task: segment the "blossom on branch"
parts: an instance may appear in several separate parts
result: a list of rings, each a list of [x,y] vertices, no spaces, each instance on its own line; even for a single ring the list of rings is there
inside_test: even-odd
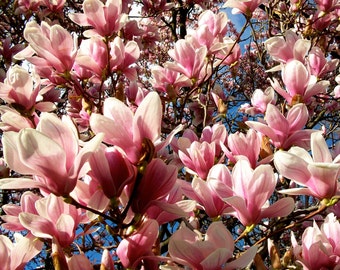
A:
[[[311,134],[311,150],[313,155],[313,159],[306,150],[299,147],[293,147],[288,151],[279,151],[274,154],[274,164],[280,174],[302,186],[301,188],[296,188],[279,191],[282,193],[293,195],[301,194],[313,196],[321,200],[326,199],[330,200],[334,196],[338,196],[340,193],[338,179],[340,175],[340,155],[336,156],[333,161],[331,154],[325,141],[320,132]]]

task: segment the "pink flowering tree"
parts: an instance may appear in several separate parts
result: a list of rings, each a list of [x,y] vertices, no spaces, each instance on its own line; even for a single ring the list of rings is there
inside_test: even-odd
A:
[[[195,269],[199,270],[228,269],[339,269],[340,259],[340,141],[340,88],[339,59],[340,3],[336,0],[313,1],[189,0],[126,0],[17,0],[7,0],[0,4],[0,119],[1,141],[0,174],[0,261],[5,269]]]

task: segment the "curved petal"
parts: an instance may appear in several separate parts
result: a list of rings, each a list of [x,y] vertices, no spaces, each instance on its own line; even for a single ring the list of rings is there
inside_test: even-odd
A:
[[[257,252],[258,247],[256,246],[252,246],[241,255],[240,257],[233,261],[226,264],[226,266],[222,269],[229,270],[238,269],[242,269],[246,267],[253,259],[255,256]]]
[[[294,199],[293,199],[290,197],[286,197],[277,201],[273,204],[266,208],[263,208],[261,212],[261,218],[281,217],[284,217],[288,215],[294,210],[295,204]]]
[[[310,179],[311,175],[307,168],[308,164],[301,158],[295,155],[288,152],[283,151],[279,151],[274,154],[274,163],[276,168],[279,172],[281,174],[285,177],[290,179],[302,185],[306,185],[307,181]]]
[[[311,134],[311,148],[314,162],[319,162],[332,163],[332,157],[325,140],[322,135],[321,132],[316,132]]]
[[[55,227],[53,223],[45,218],[29,213],[25,213],[23,212],[19,214],[19,219],[22,225],[27,229],[31,231],[31,233],[37,237],[46,238],[52,239],[55,234],[56,236],[57,232],[55,231]]]
[[[140,105],[137,109],[135,115],[133,119],[133,131],[134,137],[133,139],[135,143],[142,143],[143,138],[148,138],[153,142],[157,140],[160,136],[161,127],[162,109],[161,101],[159,95],[155,92],[150,92],[143,100]]]
[[[220,269],[221,266],[226,263],[226,262],[232,255],[232,251],[228,250],[224,248],[219,248],[217,249],[206,257],[200,264],[203,268],[201,269],[207,270],[211,270]]]
[[[309,115],[308,112],[306,105],[302,103],[301,103],[293,106],[288,112],[286,117],[289,124],[289,133],[303,129],[308,120]]]
[[[3,146],[3,152],[4,158],[9,167],[17,172],[25,175],[26,174],[34,174],[36,171],[25,164],[24,164],[20,158],[18,158],[18,147],[19,133],[11,131],[8,131],[3,134],[2,142]]]

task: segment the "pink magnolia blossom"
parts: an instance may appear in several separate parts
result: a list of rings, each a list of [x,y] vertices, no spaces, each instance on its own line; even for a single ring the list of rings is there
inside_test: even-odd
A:
[[[325,93],[326,89],[329,84],[329,81],[316,81],[316,77],[312,76],[306,66],[302,62],[293,59],[288,61],[282,68],[282,80],[285,86],[286,90],[283,89],[275,78],[271,82],[272,86],[275,90],[277,92],[287,100],[290,105],[296,99],[302,98],[303,102],[308,103],[311,97],[318,94]]]
[[[40,7],[42,3],[41,0],[18,0],[17,5],[17,7],[15,11],[15,14],[21,14],[26,13],[30,11],[32,12],[37,11],[39,7]]]
[[[314,220],[313,227],[308,227],[304,232],[302,236],[302,242],[299,246],[293,232],[291,235],[291,239],[294,255],[302,265],[304,270],[317,269],[339,269],[340,261],[340,225],[333,213],[331,213],[326,216],[324,223],[319,228]]]
[[[62,12],[63,9],[65,4],[66,0],[42,0],[42,5],[45,6],[48,10],[48,11],[56,13],[61,12]]]
[[[43,242],[42,242],[31,236],[27,236],[25,237],[20,234],[14,234],[15,240],[14,244],[8,237],[4,235],[0,235],[0,253],[1,269],[24,270],[27,263],[34,257],[39,254],[43,246]]]
[[[122,13],[122,0],[106,0],[105,4],[99,0],[85,0],[83,3],[83,9],[84,13],[73,13],[69,15],[70,19],[76,23],[82,26],[92,26],[94,29],[84,31],[84,36],[89,37],[97,34],[103,37],[107,36],[108,37],[112,36],[114,33],[119,31],[124,25],[127,18],[127,14]]]
[[[337,59],[327,60],[324,54],[320,48],[318,47],[313,47],[309,53],[308,55],[308,59],[309,65],[311,69],[311,74],[317,77],[321,77],[326,73],[335,70],[339,63],[339,59]]]
[[[14,231],[21,231],[26,229],[20,222],[19,218],[19,214],[23,212],[26,213],[38,214],[35,207],[35,202],[42,198],[41,197],[29,191],[23,193],[20,200],[20,205],[10,204],[3,205],[2,208],[6,215],[2,215],[1,217],[2,219],[5,223],[1,225],[3,228]]]
[[[4,148],[4,157],[10,168],[21,174],[28,175],[33,175],[34,181],[27,178],[14,179],[14,178],[2,179],[0,185],[2,189],[9,188],[40,188],[60,196],[66,196],[74,189],[78,178],[82,175],[81,169],[92,153],[99,145],[102,139],[102,135],[98,135],[80,149],[78,135],[75,127],[70,118],[64,117],[62,121],[54,114],[43,113],[40,118],[40,121],[36,129],[27,128],[22,130],[18,133],[9,131],[5,133],[2,141]]]
[[[181,39],[176,42],[174,49],[169,49],[168,53],[175,62],[166,62],[164,66],[169,69],[179,72],[183,74],[188,78],[194,81],[201,80],[207,74],[206,70],[207,70],[206,64],[207,48],[206,46],[195,47],[189,37],[186,39]]]
[[[149,140],[154,143],[157,151],[167,144],[172,138],[182,127],[180,126],[174,130],[172,134],[169,135],[165,141],[160,141],[161,122],[162,112],[162,107],[160,98],[156,92],[151,92],[145,97],[136,111],[135,114],[122,102],[115,98],[107,98],[104,102],[104,115],[96,114],[95,113],[91,115],[90,122],[92,130],[96,133],[102,132],[105,134],[103,141],[108,144],[115,145],[123,149],[131,163],[136,164],[138,163],[143,154],[147,154],[145,147],[145,139]]]
[[[224,200],[235,210],[231,214],[238,218],[243,225],[249,227],[258,223],[264,218],[279,217],[286,216],[292,212],[294,208],[294,200],[288,197],[280,199],[270,206],[267,205],[267,201],[272,195],[276,186],[276,181],[272,167],[269,165],[259,165],[254,171],[251,167],[249,161],[245,159],[242,159],[237,162],[232,171],[232,188],[235,195]]]
[[[81,210],[72,205],[65,203],[61,197],[50,194],[50,195],[35,202],[36,214],[25,212],[20,213],[19,216],[20,223],[36,237],[51,239],[55,238],[61,247],[67,247],[75,240],[75,231],[78,225],[82,220],[82,215]]]
[[[89,39],[83,40],[79,48],[75,61],[78,66],[87,70],[95,74],[99,79],[106,78],[108,70],[107,71],[108,65],[108,51],[107,46],[104,42],[100,37],[92,37]]]
[[[227,32],[228,28],[228,23],[229,21],[227,16],[226,13],[222,12],[215,14],[210,10],[205,10],[205,11],[201,13],[198,19],[198,26],[200,27],[204,25],[206,25],[214,37],[222,38],[222,40],[225,36]]]
[[[126,77],[132,81],[134,81],[137,79],[137,75],[136,68],[130,66],[136,62],[140,55],[140,50],[137,43],[134,41],[128,41],[125,45],[121,37],[116,37],[110,44],[110,53],[111,57],[109,62],[111,71],[116,72],[122,72]]]
[[[231,162],[236,163],[236,160],[240,157],[246,157],[249,161],[253,169],[256,167],[260,152],[261,148],[261,140],[259,136],[255,130],[249,129],[246,134],[238,132],[233,134],[230,134],[228,138],[228,148],[231,150],[226,152],[227,157],[229,158]]]
[[[181,87],[187,87],[191,85],[190,81],[186,76],[182,75],[178,72],[168,68],[164,68],[160,66],[156,66],[151,70],[153,77],[151,81],[152,86],[157,90],[166,93],[172,100],[172,98],[176,98],[179,94]]]
[[[186,149],[190,147],[191,143],[197,141],[201,143],[206,142],[210,144],[214,142],[215,144],[215,152],[216,156],[219,156],[221,152],[221,148],[220,144],[226,143],[227,137],[227,132],[225,126],[219,123],[210,126],[206,126],[203,130],[200,138],[198,138],[196,134],[193,130],[189,129],[185,130],[180,138],[174,139],[171,143],[172,148],[178,153],[179,150],[186,153]]]
[[[274,163],[279,173],[286,177],[303,186],[302,188],[297,188],[280,191],[283,193],[295,195],[298,194],[311,195],[321,200],[324,199],[331,199],[332,197],[340,194],[338,179],[340,175],[340,154],[333,160],[327,145],[320,132],[311,134],[311,150],[313,154],[313,159],[306,150],[299,147],[292,147],[288,152],[284,151],[279,151],[274,154]]]
[[[184,182],[178,179],[169,193],[162,199],[153,202],[148,208],[146,212],[146,216],[151,219],[155,219],[159,225],[161,225],[179,218],[183,217],[187,217],[191,215],[196,206],[196,202],[192,200],[183,199],[183,191],[181,186],[179,183]]]
[[[155,256],[152,251],[152,248],[158,236],[158,224],[155,220],[149,219],[144,222],[137,230],[136,232],[121,241],[117,248],[116,252],[122,263],[125,268],[132,269],[139,269],[138,267],[141,263],[144,265],[144,269],[153,270],[158,270],[158,262],[149,259]]]
[[[246,121],[246,123],[249,127],[254,129],[259,132],[269,137],[272,143],[276,148],[280,148],[287,149],[294,145],[309,149],[310,135],[312,133],[316,130],[303,129],[308,120],[308,112],[307,108],[304,104],[300,103],[292,107],[288,112],[286,117],[282,115],[278,108],[272,104],[268,104],[267,109],[265,116],[266,124],[258,122],[252,121]]]
[[[215,66],[219,65],[220,64],[227,65],[232,67],[236,65],[241,56],[241,49],[240,45],[230,38],[224,38],[223,43],[224,44],[221,44],[219,49],[216,55],[219,60],[215,62]]]
[[[226,47],[223,41],[227,31],[227,27],[228,19],[226,14],[222,12],[215,14],[211,10],[206,10],[199,16],[198,23],[198,29],[194,30],[188,32],[188,36],[194,37],[194,41],[198,43],[194,47],[206,46],[210,55],[210,53],[214,53],[218,51],[222,48]]]
[[[51,26],[43,21],[40,26],[35,21],[31,21],[26,24],[24,32],[24,36],[29,45],[14,57],[21,60],[25,59],[33,64],[43,70],[43,67],[53,67],[57,73],[63,73],[71,70],[75,60],[77,47],[76,48],[75,40],[68,31],[58,24]],[[36,54],[36,56],[32,55]]]
[[[171,236],[169,244],[169,254],[174,261],[180,264],[190,267],[190,269],[203,270],[235,269],[240,269],[246,267],[251,262],[255,255],[257,250],[257,246],[254,246],[249,249],[241,256],[235,260],[231,260],[234,248],[234,241],[232,235],[225,227],[222,222],[213,222],[209,227],[204,237],[200,234],[191,230],[184,226],[179,229]]]
[[[38,124],[39,120],[38,116],[34,113],[33,116],[33,121],[32,121],[27,118],[23,116],[16,110],[7,106],[0,106],[0,112],[1,116],[0,129],[3,131],[14,131],[18,132],[22,129],[27,128],[33,128]]]
[[[195,141],[185,147],[180,147],[184,150],[179,150],[178,155],[182,162],[187,168],[190,173],[198,175],[201,179],[206,179],[210,169],[214,165],[215,161],[215,142],[209,143],[204,141],[202,143]]]
[[[294,32],[293,30],[289,29],[284,33],[284,37],[280,36],[271,37],[264,42],[266,49],[273,59],[282,63],[286,63],[288,60],[295,59],[304,62],[304,59],[308,52],[312,43],[308,40],[303,39]]]
[[[224,7],[228,7],[233,8],[232,13],[234,14],[238,13],[242,13],[247,16],[250,17],[251,17],[256,8],[262,4],[267,3],[267,0],[227,0],[223,6]]]
[[[4,83],[0,82],[0,98],[10,104],[19,111],[19,112],[23,110],[30,111],[34,108],[41,111],[52,110],[55,108],[54,104],[50,102],[43,102],[37,103],[37,98],[40,91],[40,84],[39,79],[35,86],[32,77],[27,70],[17,65],[15,65],[9,69]]]
[[[177,167],[171,165],[167,165],[160,159],[153,159],[147,166],[144,174],[142,178],[138,184],[136,194],[131,198],[132,200],[131,208],[134,213],[142,214],[146,212],[149,206],[155,202],[161,200],[167,196],[174,186],[176,182],[177,174]],[[129,195],[131,196],[131,194],[133,186],[129,186]]]
[[[197,177],[194,178],[190,186],[188,182],[182,182],[182,186],[183,192],[186,196],[195,200],[198,204],[198,208],[202,208],[206,212],[209,217],[214,218],[218,217],[226,213],[230,212],[230,206],[222,199],[233,196],[231,175],[227,167],[223,164],[218,164],[213,166],[210,170],[206,180],[202,180],[201,178]]]
[[[134,181],[136,174],[134,166],[127,160],[125,156],[118,148],[113,146],[114,147],[100,147],[90,156],[89,162],[91,169],[89,173],[90,176],[96,179],[103,188],[103,192],[108,198],[112,198],[119,197],[122,192],[124,187]]]
[[[263,114],[265,113],[267,109],[267,105],[270,103],[274,105],[275,105],[276,101],[275,90],[271,87],[269,87],[263,91],[260,89],[256,89],[253,93],[251,99],[251,106],[248,104],[241,107],[240,111],[244,112],[253,116],[257,114]]]

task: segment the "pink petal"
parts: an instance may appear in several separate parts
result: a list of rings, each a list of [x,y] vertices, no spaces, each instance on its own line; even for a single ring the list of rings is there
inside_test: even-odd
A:
[[[57,175],[64,176],[66,173],[66,154],[63,148],[58,144],[50,138],[43,134],[38,131],[31,129],[25,129],[20,132],[18,138],[18,148],[19,158],[23,164],[25,164],[34,170],[36,175],[52,177],[56,177]]]
[[[43,245],[42,241],[38,240],[34,237],[30,237],[26,236],[27,237],[23,237],[18,241],[17,241],[12,250],[11,255],[11,267],[7,269],[18,269],[16,270],[23,269],[20,267],[23,267],[34,257],[38,254],[39,254],[42,249]]]
[[[320,162],[331,163],[332,161],[332,157],[325,140],[322,135],[321,132],[316,132],[311,134],[311,149],[313,156],[314,163],[315,162]]]
[[[226,264],[227,265],[223,268],[226,270],[241,269],[242,269],[246,267],[253,259],[255,256],[257,252],[258,247],[256,246],[252,246],[247,250],[238,258],[235,260]]]
[[[65,121],[61,121],[55,114],[46,113],[42,113],[41,117],[36,129],[51,139],[64,149],[66,154],[67,160],[66,168],[68,169],[72,167],[75,157],[79,150],[78,142],[78,138],[77,131],[71,119],[67,117],[63,119]]]
[[[35,174],[36,172],[35,170],[30,167],[25,165],[19,157],[18,159],[18,147],[19,133],[10,131],[9,132],[5,132],[3,135],[2,141],[3,147],[3,152],[4,158],[9,167],[14,170],[24,175],[27,174]],[[28,180],[31,181],[33,180]]]
[[[299,157],[287,152],[283,151],[279,151],[274,154],[274,162],[275,166],[279,173],[283,175],[285,177],[291,179],[299,184],[304,185],[306,185],[306,182],[310,179],[311,175],[307,168],[307,164],[305,160],[304,160]]]
[[[150,252],[155,241],[158,235],[158,223],[154,220],[147,220],[138,230],[138,231],[127,238],[123,239],[120,243],[118,247],[116,252],[122,263],[124,267],[130,267],[137,263],[140,258]]]
[[[161,101],[159,95],[155,92],[150,92],[144,99],[136,111],[133,121],[134,143],[141,143],[144,138],[149,138],[152,142],[158,139],[160,136],[162,117],[162,108]]]
[[[292,145],[298,146],[307,150],[311,149],[310,148],[310,137],[312,133],[317,132],[317,130],[307,129],[303,129],[305,130],[300,130],[296,131],[286,139],[286,140],[282,146],[283,149],[289,149]]]
[[[232,236],[230,232],[226,229],[225,225],[221,222],[213,222],[209,227],[206,233],[205,241],[209,241],[213,243],[216,247],[221,248],[225,248],[229,250],[229,251],[231,255],[234,249],[234,241]]]
[[[19,219],[22,225],[26,228],[31,231],[31,233],[37,237],[53,239],[51,238],[58,233],[55,231],[55,227],[53,223],[45,218],[29,213],[25,213],[23,212],[19,214]]]
[[[283,217],[287,216],[288,215],[294,210],[295,206],[295,204],[294,199],[293,199],[290,197],[286,197],[277,201],[273,204],[266,208],[264,208],[262,209],[261,218]]]
[[[309,73],[307,69],[302,62],[301,62],[297,60],[293,59],[287,62],[283,69],[282,74],[282,79],[288,91],[292,97],[298,94],[302,96],[304,96],[309,80]]]
[[[247,199],[247,207],[249,212],[252,213],[258,211],[259,208],[261,208],[273,193],[276,185],[276,181],[274,175],[272,167],[269,165],[261,165],[256,168],[252,177],[249,181],[248,188],[248,196],[244,199]]]
[[[35,181],[31,179],[25,178],[2,178],[4,179],[0,179],[0,188],[3,189],[24,189],[29,188],[27,189],[34,188],[46,188],[46,185],[42,183]]]
[[[287,116],[287,120],[289,124],[289,133],[303,129],[308,120],[309,116],[309,114],[306,105],[305,105],[301,103],[292,107],[288,112]]]
[[[222,269],[222,265],[231,257],[232,257],[232,251],[228,250],[224,248],[219,248],[217,249],[206,257],[200,264],[203,268],[201,269],[207,270],[211,270]]]
[[[102,30],[105,27],[106,23],[104,11],[104,5],[101,1],[97,0],[85,0],[83,3],[83,8],[84,12],[87,17],[88,21],[94,28]],[[109,33],[103,33],[102,31],[99,33],[104,35]]]
[[[246,199],[249,197],[248,194],[250,190],[249,187],[249,183],[251,179],[253,176],[253,171],[251,168],[248,160],[239,160],[234,167],[232,171],[233,181],[233,190],[235,194],[236,195],[241,197],[242,198]]]
[[[281,144],[281,142],[278,137],[274,129],[265,124],[259,122],[253,121],[246,121],[245,124],[251,128],[269,137],[274,143],[278,143]]]

